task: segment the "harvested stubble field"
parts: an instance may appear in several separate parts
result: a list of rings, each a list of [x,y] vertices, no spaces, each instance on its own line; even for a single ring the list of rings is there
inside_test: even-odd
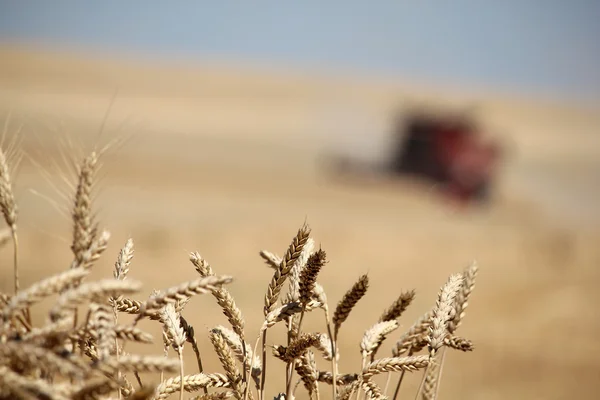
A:
[[[352,114],[363,109],[379,127],[398,98],[397,92],[379,84],[316,81],[306,78],[267,77],[248,73],[159,69],[104,62],[90,63],[67,55],[54,56],[4,49],[0,69],[0,115],[4,118],[12,109],[9,136],[21,126],[21,148],[26,154],[14,179],[19,214],[21,288],[66,269],[72,264],[70,205],[73,189],[60,179],[64,153],[78,163],[96,144],[103,145],[118,137],[127,138],[103,154],[94,200],[100,226],[111,232],[108,248],[91,271],[89,279],[111,278],[119,250],[131,236],[136,247],[128,277],[144,284],[136,298],[145,299],[155,289],[164,289],[199,277],[188,259],[190,252],[198,251],[219,275],[232,275],[235,281],[226,285],[245,315],[248,340],[252,346],[263,320],[264,297],[273,273],[257,252],[264,249],[283,255],[300,226],[307,219],[317,246],[326,250],[328,262],[318,274],[332,309],[359,277],[368,273],[371,287],[346,320],[339,335],[340,373],[361,371],[360,343],[364,332],[402,291],[416,289],[416,297],[399,320],[400,327],[384,342],[378,354],[387,357],[399,335],[434,305],[438,290],[452,273],[462,271],[475,258],[481,270],[459,335],[474,341],[474,352],[447,351],[440,392],[442,398],[480,399],[588,397],[599,390],[600,320],[596,309],[600,259],[598,226],[600,122],[597,112],[489,98],[481,102],[481,120],[510,135],[517,151],[502,170],[497,201],[490,210],[462,213],[449,209],[427,191],[400,183],[376,182],[367,186],[338,184],[327,180],[315,166],[322,149],[341,141],[344,129],[356,129]],[[229,324],[211,295],[194,296],[182,314],[194,328],[206,371],[223,372],[208,335],[212,327]],[[127,344],[128,352],[163,355],[160,325],[141,320],[139,327],[154,335],[155,345]],[[271,396],[284,390],[285,364],[270,356],[266,393]],[[0,255],[3,267],[0,292],[12,294],[12,247],[3,245]],[[406,375],[401,398],[413,397],[421,381],[422,370]],[[308,313],[302,324],[306,332],[326,332],[321,314]],[[42,325],[53,302],[34,306],[32,318]],[[184,350],[185,370],[196,373],[196,359],[189,345]],[[115,87],[120,87],[102,134],[98,133]],[[284,343],[284,329],[276,326],[268,340],[271,344]],[[323,110],[332,105],[345,121],[333,120]],[[430,90],[418,93],[422,99],[443,98]],[[321,386],[321,398],[330,398],[329,387]],[[67,171],[70,183],[75,183],[74,171]],[[329,371],[329,364],[318,358],[318,364]],[[306,392],[300,387],[297,398],[305,398]],[[383,140],[375,133],[372,142]]]

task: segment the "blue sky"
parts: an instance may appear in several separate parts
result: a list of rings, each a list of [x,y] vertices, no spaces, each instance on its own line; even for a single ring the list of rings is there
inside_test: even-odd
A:
[[[113,0],[91,1],[0,0],[0,40],[36,43],[89,49],[125,51],[130,54],[168,55],[189,58],[243,61],[275,65],[333,69],[339,69],[424,81],[430,80],[455,84],[463,83],[509,91],[522,91],[543,96],[600,100],[600,1],[588,0],[560,1],[556,0],[518,1],[463,0],[447,1],[315,1],[191,1]]]

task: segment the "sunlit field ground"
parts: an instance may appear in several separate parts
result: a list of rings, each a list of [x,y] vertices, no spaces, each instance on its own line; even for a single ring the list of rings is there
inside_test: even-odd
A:
[[[599,390],[600,320],[597,309],[599,272],[600,118],[598,110],[489,96],[478,97],[476,116],[489,132],[510,146],[509,154],[499,173],[494,202],[485,209],[462,212],[437,197],[433,188],[393,181],[343,182],[333,180],[319,167],[321,158],[334,151],[374,158],[385,149],[395,106],[431,103],[442,105],[468,104],[473,96],[464,91],[394,86],[374,80],[259,73],[239,67],[226,69],[138,65],[3,49],[0,66],[0,121],[11,115],[7,139],[18,133],[25,156],[15,178],[20,217],[22,287],[67,267],[71,261],[69,203],[72,191],[61,178],[65,173],[71,182],[73,172],[63,167],[65,157],[79,162],[79,155],[117,140],[103,155],[96,204],[101,225],[112,233],[109,249],[94,270],[93,277],[110,277],[118,250],[131,235],[135,242],[135,256],[129,276],[145,283],[143,295],[196,277],[187,255],[198,250],[219,274],[232,274],[236,279],[229,287],[244,312],[251,339],[258,333],[265,290],[272,273],[257,254],[262,248],[282,254],[305,219],[318,245],[327,251],[329,261],[320,276],[332,307],[361,274],[369,273],[371,288],[341,329],[341,372],[354,372],[360,369],[359,343],[363,332],[402,290],[417,289],[416,299],[401,320],[401,332],[434,304],[437,291],[451,272],[459,272],[474,259],[480,264],[480,274],[460,334],[474,341],[474,353],[448,352],[440,391],[441,398],[480,399],[590,397]],[[221,371],[206,334],[213,325],[227,323],[211,296],[202,296],[193,299],[183,314],[195,326],[208,370]],[[11,246],[0,252],[3,268],[0,291],[12,292]],[[414,373],[402,392],[408,397],[414,394],[422,374]],[[321,318],[310,316],[306,329],[324,329]],[[117,87],[118,91],[102,133],[101,124]],[[395,336],[384,342],[381,352],[389,355]],[[271,379],[268,394],[282,391]],[[196,365],[191,350],[185,359],[188,366]],[[161,343],[146,350],[162,355]],[[159,339],[155,325],[147,327]]]

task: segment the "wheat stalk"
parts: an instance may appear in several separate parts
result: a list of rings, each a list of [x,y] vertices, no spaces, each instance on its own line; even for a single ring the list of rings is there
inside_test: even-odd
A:
[[[180,373],[180,400],[183,400],[183,394],[184,390],[183,383],[184,370],[183,363],[183,347],[186,340],[186,333],[181,323],[180,318],[175,309],[174,303],[167,303],[162,310],[161,315],[161,320],[164,325],[164,329],[167,335],[167,339],[173,346],[179,357]]]
[[[200,353],[195,335],[194,327],[190,325],[184,317],[180,315],[180,321],[181,325],[184,330],[187,342],[190,343],[195,354],[198,366],[199,372],[202,373],[204,372]],[[206,388],[204,388],[205,394],[209,393]]]
[[[134,246],[133,239],[129,238],[123,247],[120,251],[115,264],[115,268],[113,275],[116,280],[126,280],[129,269],[134,253]],[[117,298],[112,297],[108,300],[113,309],[114,321],[115,326],[118,322],[118,310],[116,304]],[[115,331],[115,349],[116,357],[119,358],[119,347],[118,342],[119,334]],[[118,371],[118,378],[122,374]],[[121,394],[119,391],[119,400],[121,399]],[[135,341],[142,341],[140,340],[132,339]],[[133,326],[132,329],[136,329]]]

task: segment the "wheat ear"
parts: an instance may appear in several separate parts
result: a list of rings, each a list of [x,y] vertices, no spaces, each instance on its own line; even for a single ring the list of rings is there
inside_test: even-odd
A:
[[[224,314],[227,318],[236,334],[238,334],[243,340],[244,336],[244,327],[245,323],[241,311],[235,302],[229,291],[221,287],[212,289],[211,292],[216,299]],[[194,252],[190,254],[190,260],[195,267],[197,272],[203,277],[216,276],[210,265],[202,258],[198,252]]]
[[[112,370],[131,371],[135,371],[143,373],[150,372],[166,371],[171,372],[177,371],[180,363],[175,359],[166,359],[160,356],[145,356],[126,354],[122,354],[119,358],[113,357],[108,358],[102,361],[102,365]]]
[[[291,269],[289,277],[289,285],[288,292],[285,299],[282,299],[282,302],[287,303],[299,300],[300,290],[300,276],[302,271],[304,270],[309,258],[313,253],[314,246],[315,244],[313,239],[309,237],[303,247],[298,258]]]
[[[115,352],[118,348],[117,336],[114,328],[115,324],[111,309],[107,304],[92,303],[90,307],[90,311],[92,315],[92,323],[97,331],[98,339],[96,343],[97,352],[100,360],[104,360],[110,356],[111,352],[111,348],[115,343]]]
[[[215,392],[193,397],[189,400],[225,400],[235,396],[233,391],[224,391],[222,392]]]
[[[301,270],[299,278],[299,299],[301,304],[305,307],[312,299],[318,275],[321,269],[324,265],[326,261],[326,253],[321,249],[311,255],[310,255],[306,263],[305,267]]]
[[[257,355],[253,354],[251,347],[248,343],[243,343],[239,335],[232,330],[219,325],[212,329],[218,331],[231,349],[236,358],[244,365],[245,360],[251,360],[251,376],[258,388],[260,383],[259,381],[262,367],[261,366],[261,360]]]
[[[181,284],[167,289],[162,293],[151,296],[149,300],[143,304],[141,309],[134,323],[144,317],[153,315],[154,311],[159,310],[167,304],[172,303],[185,302],[195,295],[208,293],[217,288],[225,284],[231,283],[234,279],[230,276],[209,276],[211,277],[202,278],[187,282]]]
[[[93,302],[100,302],[111,296],[116,296],[120,294],[131,294],[140,290],[142,286],[141,282],[131,281],[116,281],[112,279],[107,279],[81,285],[75,289],[71,289],[61,295],[55,305],[50,311],[51,320],[55,321],[63,316],[62,312],[67,308],[76,306],[86,301]]]
[[[373,375],[393,371],[414,371],[418,369],[425,368],[429,363],[430,358],[426,355],[422,355],[418,356],[398,357],[383,358],[376,360],[366,365],[362,372],[362,376],[367,378]]]
[[[223,337],[219,331],[213,329],[210,333],[210,339],[221,363],[225,371],[225,373],[229,382],[229,386],[234,390],[238,399],[243,396],[243,389],[240,384],[241,380],[241,374],[240,374],[231,351],[227,346]]]
[[[259,254],[270,268],[274,269],[278,268],[282,261],[281,257],[269,251],[265,250],[260,250]]]
[[[318,372],[314,358],[314,354],[312,351],[308,350],[301,355],[295,362],[294,368],[300,377],[303,384],[309,393],[311,399],[315,393],[317,400],[319,399],[318,382],[317,378],[318,376]],[[293,398],[293,395],[291,394],[285,398]]]
[[[15,372],[4,366],[0,366],[0,382],[2,383],[2,387],[7,389],[18,398],[30,399],[41,398],[46,398],[60,400],[66,400],[69,398],[60,393],[50,384],[46,381],[41,379],[30,379]]]
[[[212,388],[227,387],[231,387],[228,379],[224,374],[208,374],[200,373],[198,374],[184,376],[183,379],[178,376],[167,380],[157,387],[155,399],[160,400],[168,398],[171,394],[181,390],[181,382],[183,382],[183,387],[185,391],[195,391],[200,389],[212,387]]]
[[[373,355],[376,349],[379,348],[381,344],[388,335],[399,327],[398,321],[394,319],[386,321],[379,322],[374,325],[364,333],[360,348],[364,363],[366,364],[367,358]]]
[[[20,369],[24,371],[40,368],[47,373],[57,373],[64,376],[75,379],[82,379],[90,372],[90,368],[85,362],[79,362],[74,358],[70,358],[62,357],[49,350],[30,343],[18,343],[10,341],[0,345],[0,355],[3,360],[10,360],[14,368]]]
[[[310,229],[306,224],[299,229],[280,264],[276,270],[269,285],[265,296],[264,315],[268,315],[274,308],[283,285],[300,254],[308,239],[310,234]]]
[[[244,329],[245,323],[242,313],[230,292],[224,288],[217,288],[211,291],[236,334],[240,337],[242,348],[243,359],[242,361],[243,379],[246,383],[248,370],[252,366],[247,356],[247,352]],[[190,254],[190,260],[199,274],[203,277],[215,276],[215,274],[210,265],[202,258],[198,252],[194,252]]]
[[[3,149],[0,146],[0,208],[4,217],[4,219],[10,230],[14,248],[13,260],[14,276],[14,294],[18,293],[19,289],[18,253],[17,221],[18,211],[17,206],[15,202],[10,171],[7,158],[8,158]],[[4,125],[3,138],[7,134],[9,118],[7,118]]]
[[[82,268],[78,268],[59,273],[36,283],[24,290],[20,291],[17,295],[12,297],[6,306],[2,310],[2,314],[5,319],[10,318],[12,315],[20,310],[25,309],[49,296],[58,293],[76,280],[81,279],[90,272]]]
[[[362,275],[358,280],[345,294],[342,299],[338,304],[334,312],[333,318],[334,330],[334,339],[337,341],[339,330],[344,321],[346,320],[354,307],[361,298],[365,295],[369,285],[369,280],[367,275]]]
[[[478,270],[478,266],[476,262],[472,262],[462,273],[463,283],[456,296],[454,308],[455,308],[454,316],[450,320],[448,323],[448,331],[453,334],[459,326],[463,318],[464,318],[469,298],[474,288]]]
[[[93,152],[84,158],[79,167],[78,176],[78,180],[72,208],[73,234],[71,249],[78,264],[83,264],[83,253],[90,248],[92,242],[96,235],[97,228],[95,224],[92,208],[92,189],[98,161],[97,153]]]
[[[453,274],[439,292],[438,299],[432,313],[431,324],[429,329],[428,344],[430,356],[433,357],[438,349],[442,346],[444,341],[448,334],[448,325],[454,305],[454,300],[462,286],[463,278],[461,274]]]
[[[446,337],[444,341],[444,345],[453,349],[465,352],[473,351],[475,347],[473,343],[468,339],[456,336],[451,335]]]
[[[378,322],[388,321],[399,318],[409,306],[413,300],[415,296],[415,290],[409,290],[411,291],[402,292],[394,302],[384,311],[380,317]]]

